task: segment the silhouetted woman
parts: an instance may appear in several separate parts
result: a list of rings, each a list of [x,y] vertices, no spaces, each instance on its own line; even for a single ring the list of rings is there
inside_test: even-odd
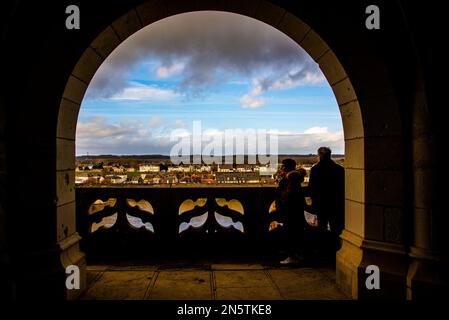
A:
[[[288,256],[285,260],[281,261],[281,264],[294,264],[299,262],[299,259],[303,253],[304,245],[304,231],[306,222],[304,216],[305,200],[301,185],[307,172],[303,169],[289,172],[286,177],[287,181],[287,186],[281,197],[282,205],[282,215],[284,216],[285,240],[285,245]]]

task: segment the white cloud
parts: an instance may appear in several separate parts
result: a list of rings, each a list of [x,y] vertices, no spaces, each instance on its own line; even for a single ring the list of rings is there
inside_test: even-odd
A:
[[[124,89],[119,93],[114,94],[111,98],[113,100],[126,100],[143,101],[150,100],[165,101],[174,99],[178,95],[171,90],[157,88],[157,87],[142,85],[133,85],[135,86],[128,87]]]
[[[174,129],[171,133],[170,136],[174,138],[183,138],[191,136],[191,132],[188,131],[188,130],[180,128],[176,128],[178,129]]]
[[[305,134],[325,134],[329,133],[327,127],[313,127],[304,131]]]
[[[163,124],[165,123],[165,119],[162,117],[156,116],[149,118],[149,124],[150,128],[155,128],[159,127]]]
[[[277,90],[283,90],[293,88],[300,86],[321,84],[326,82],[323,74],[318,70],[312,71],[305,69],[304,65],[298,70],[292,70],[286,74],[275,77],[259,77],[254,79],[251,91],[241,97],[240,101],[243,108],[258,108],[265,105],[265,100],[260,96],[267,92]]]
[[[204,130],[202,134],[204,138],[205,137],[208,138],[217,136],[219,137],[224,135],[224,131],[222,130],[217,129],[213,128],[209,128],[209,129]]]
[[[174,75],[180,74],[184,70],[185,64],[181,63],[177,63],[169,66],[162,66],[158,67],[156,71],[157,77],[161,79],[170,77]]]
[[[326,81],[323,74],[320,72],[313,72],[307,71],[303,73],[300,71],[297,73],[290,73],[273,82],[265,91],[272,90],[279,90],[288,89],[300,86],[310,85],[314,85],[323,83]]]
[[[93,138],[98,139],[104,138],[106,137],[110,138],[115,137],[119,137],[131,133],[132,131],[129,127],[123,124],[111,124],[107,123],[104,117],[95,117],[86,122],[82,122],[78,123],[77,128],[77,139]]]
[[[322,146],[327,146],[331,148],[334,153],[344,153],[344,135],[342,130],[330,132],[327,127],[313,127],[307,129],[302,132],[298,131],[276,130],[268,130],[267,133],[273,135],[277,135],[278,137],[279,153],[304,154],[308,154],[310,153],[315,154],[318,148]]]
[[[280,153],[310,154],[309,153],[315,154],[318,148],[322,146],[330,147],[334,153],[344,153],[344,138],[343,131],[330,132],[326,129],[321,131],[310,128],[312,129],[305,130],[304,133],[298,133],[290,135],[285,135],[279,136],[279,147]]]
[[[77,154],[115,154],[168,154],[176,141],[170,141],[170,135],[178,139],[192,136],[190,130],[166,126],[151,128],[147,121],[128,121],[117,124],[109,123],[103,117],[95,117],[79,123],[77,129],[76,144]],[[287,153],[304,154],[315,153],[319,146],[328,146],[336,153],[344,153],[344,142],[343,131],[330,132],[327,127],[313,127],[303,131],[287,130],[267,130],[268,134],[278,135],[279,154]],[[224,130],[211,128],[203,132],[205,143],[203,149],[212,139],[224,137]],[[246,129],[242,129],[237,135],[241,134],[240,138],[244,139],[248,137]],[[162,120],[154,118],[155,123]]]
[[[174,124],[174,128],[186,128],[187,126],[185,122],[181,119],[176,119],[175,123]]]
[[[243,108],[251,108],[256,109],[254,108],[259,108],[265,105],[265,100],[263,99],[258,99],[254,96],[250,94],[245,94],[247,95],[242,96],[240,100],[240,102]]]
[[[267,134],[271,135],[284,136],[292,136],[299,135],[303,134],[303,133],[292,131],[287,131],[277,130],[273,130],[269,129],[271,130],[267,130]]]
[[[108,123],[104,117],[94,117],[78,123],[76,139],[76,154],[85,154],[88,152],[91,154],[133,154],[140,153],[144,154],[159,153],[164,153],[171,146],[166,136],[155,136],[148,124],[138,121],[124,121],[118,124]]]

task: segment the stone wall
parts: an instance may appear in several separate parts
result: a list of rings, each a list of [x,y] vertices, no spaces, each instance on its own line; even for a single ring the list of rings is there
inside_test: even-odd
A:
[[[84,257],[78,248],[78,237],[75,226],[74,161],[75,142],[74,137],[78,110],[89,82],[99,65],[116,46],[145,25],[171,15],[196,10],[223,10],[247,15],[278,28],[300,44],[319,64],[334,91],[341,113],[345,132],[346,164],[346,229],[342,236],[343,246],[337,257],[337,280],[341,287],[355,298],[414,298],[414,287],[429,293],[428,284],[439,283],[441,279],[430,271],[427,263],[440,255],[443,219],[437,205],[442,202],[442,192],[433,181],[443,179],[434,171],[439,148],[442,144],[443,116],[435,98],[438,93],[431,75],[439,66],[427,48],[437,48],[438,41],[431,42],[437,19],[429,24],[422,23],[422,15],[432,18],[434,12],[430,6],[405,5],[403,1],[380,1],[382,20],[381,30],[367,30],[364,25],[365,9],[369,2],[352,3],[272,1],[205,0],[193,1],[169,0],[154,0],[146,2],[136,0],[116,3],[79,1],[82,16],[81,30],[67,30],[64,26],[66,1],[42,4],[17,1],[7,6],[3,33],[5,52],[4,78],[8,79],[0,112],[0,203],[8,224],[0,223],[8,232],[7,241],[17,278],[18,298],[36,295],[63,298],[74,298],[63,288],[64,269],[67,264],[77,263],[83,266]],[[364,268],[370,264],[379,264],[387,291],[373,292],[364,289]],[[7,152],[8,184],[5,190],[5,148]],[[39,27],[30,27],[30,21],[37,23]],[[409,254],[414,262],[409,266]]]

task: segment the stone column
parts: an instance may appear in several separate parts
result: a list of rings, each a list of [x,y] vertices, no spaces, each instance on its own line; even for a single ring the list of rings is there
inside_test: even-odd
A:
[[[431,119],[428,109],[426,96],[422,86],[418,85],[415,97],[413,113],[413,169],[414,175],[413,238],[413,245],[409,250],[410,262],[407,278],[407,299],[438,298],[444,292],[443,286],[448,263],[443,258],[442,252],[443,250],[441,241],[442,237],[440,233],[443,228],[448,228],[444,224],[441,209],[437,205],[438,198],[437,194],[442,191],[436,188],[440,173],[436,172],[438,155],[436,140],[431,124]]]
[[[337,284],[354,299],[405,299],[406,295],[407,257],[404,242],[404,212],[403,208],[404,186],[402,134],[402,127],[400,123],[399,108],[395,94],[383,88],[371,87],[370,94],[351,102],[340,105],[345,133],[345,229],[342,234],[342,247],[337,254]],[[378,266],[380,273],[380,289],[369,290],[365,283],[368,276],[365,269],[370,265]],[[374,71],[370,73],[364,69],[367,74],[376,75]],[[375,67],[382,71],[382,64]],[[380,78],[376,83],[383,83]],[[379,92],[374,94],[376,88]]]

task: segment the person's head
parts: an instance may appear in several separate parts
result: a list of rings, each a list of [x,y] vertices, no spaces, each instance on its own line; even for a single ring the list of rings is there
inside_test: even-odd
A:
[[[301,183],[302,182],[304,181],[304,177],[307,175],[307,171],[303,168],[299,168],[297,171],[302,178],[302,179]]]
[[[281,165],[281,171],[285,172],[289,172],[295,170],[296,168],[296,161],[290,158],[289,158],[282,160]]]
[[[317,153],[320,161],[325,160],[330,160],[331,158],[331,149],[328,147],[319,147]]]
[[[286,177],[288,182],[288,187],[291,189],[295,189],[300,188],[301,185],[304,180],[304,178],[306,175],[306,170],[302,168],[299,169],[294,171],[289,172]]]

